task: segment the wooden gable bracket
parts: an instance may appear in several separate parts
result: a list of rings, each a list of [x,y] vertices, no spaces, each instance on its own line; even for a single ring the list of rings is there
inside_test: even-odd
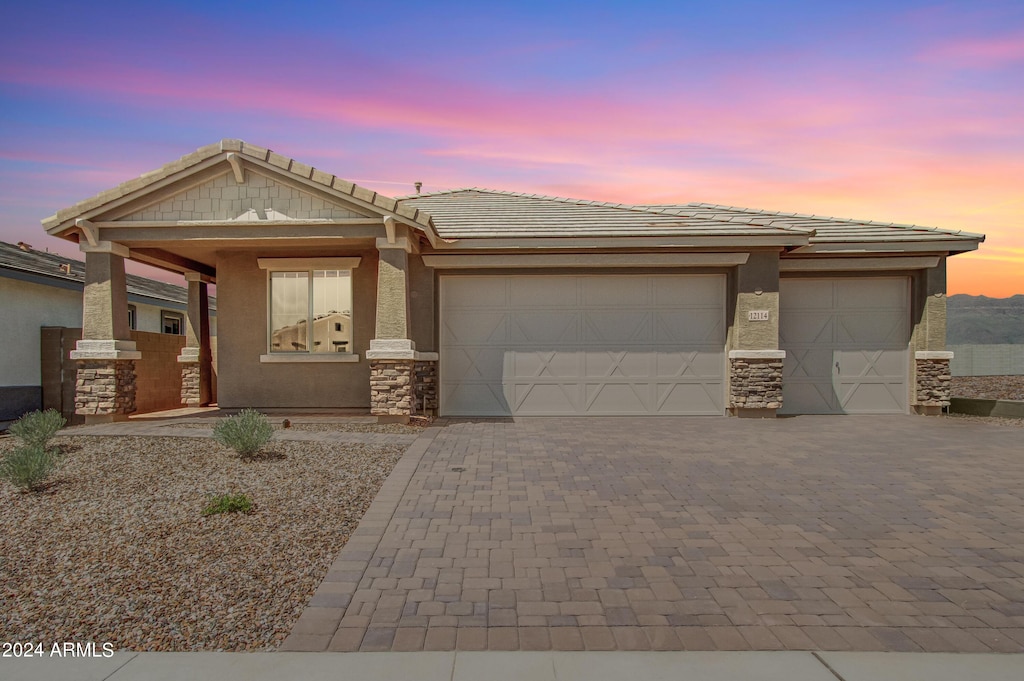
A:
[[[238,154],[231,152],[226,155],[226,158],[232,169],[236,183],[240,185],[244,183],[244,170],[241,159]]]
[[[383,221],[385,229],[388,244],[396,244],[396,224],[394,218],[389,215],[383,217]]]
[[[93,223],[85,219],[76,219],[75,224],[81,231],[85,238],[89,246],[96,247],[98,244],[98,227]]]

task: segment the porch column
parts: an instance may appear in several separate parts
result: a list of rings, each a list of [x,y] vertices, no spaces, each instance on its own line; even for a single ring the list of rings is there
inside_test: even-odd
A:
[[[778,349],[779,319],[779,252],[752,252],[746,263],[738,266],[735,282],[736,295],[733,322],[729,337],[729,411],[737,417],[771,418],[782,405],[782,375],[785,352]]]
[[[188,406],[208,406],[212,401],[212,356],[210,344],[209,303],[207,283],[198,272],[186,272],[185,277],[188,287],[188,301],[186,321],[186,343],[177,359],[181,366],[182,380],[181,403]]]
[[[94,245],[83,244],[79,247],[85,254],[86,273],[83,294],[83,311],[82,338],[68,356],[78,364],[76,387],[76,414],[84,415],[87,424],[124,420],[134,411],[136,386],[135,361],[141,358],[129,331],[126,281],[124,259],[130,254],[126,247],[112,242],[100,241]]]
[[[946,350],[946,263],[944,257],[936,267],[920,271],[914,278],[914,296],[915,322],[911,344],[914,351],[913,382],[913,406],[916,413],[924,415],[941,415],[942,407],[949,407],[951,394],[951,378],[950,363],[954,354]]]
[[[436,403],[436,371],[437,353],[418,353],[411,338],[408,259],[410,253],[417,253],[416,239],[405,227],[399,227],[391,223],[388,227],[388,238],[377,238],[376,245],[379,253],[375,334],[365,355],[370,362],[371,414],[376,415],[379,422],[407,422],[411,415],[423,413],[425,404]]]

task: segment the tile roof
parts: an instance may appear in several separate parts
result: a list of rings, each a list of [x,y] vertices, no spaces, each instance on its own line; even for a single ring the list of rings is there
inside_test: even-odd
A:
[[[414,206],[429,213],[440,236],[446,239],[511,237],[578,236],[660,236],[691,235],[742,236],[803,235],[811,244],[943,241],[977,242],[984,239],[984,235],[961,231],[911,225],[759,210],[702,203],[654,205],[629,205],[475,188],[467,188],[398,197],[399,204]]]
[[[462,189],[399,197],[400,205],[412,206],[430,214],[438,234],[445,239],[511,237],[566,237],[639,236],[773,236],[806,238],[807,231],[788,227],[752,226],[743,220],[718,220],[706,217],[694,217],[671,210],[595,201],[591,201],[477,188]]]
[[[0,241],[0,270],[10,270],[84,285],[85,275],[85,267],[83,262],[58,255],[33,249],[25,250],[16,245]],[[131,274],[126,274],[128,295],[133,295],[187,305],[187,291],[184,287]],[[216,310],[216,299],[211,295],[209,305],[211,311]]]
[[[744,220],[754,224],[790,229],[812,230],[814,234],[810,243],[881,241],[963,240],[968,241],[983,240],[985,235],[961,231],[914,225],[783,212],[734,207],[705,203],[689,203],[685,204],[643,206],[654,210],[675,211],[696,217],[719,221]]]

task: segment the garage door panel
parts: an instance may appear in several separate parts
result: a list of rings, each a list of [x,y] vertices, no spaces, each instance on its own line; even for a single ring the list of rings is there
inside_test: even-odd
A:
[[[590,310],[585,313],[583,329],[583,339],[587,344],[598,343],[639,343],[650,342],[652,336],[651,327],[651,314],[643,310],[634,311],[628,310]]]
[[[512,313],[512,322],[509,340],[513,344],[546,344],[575,346],[579,340],[579,321],[577,313],[551,310],[517,310]]]
[[[815,312],[786,310],[785,324],[780,324],[780,342],[793,346],[801,345],[830,344],[834,335],[834,315],[829,312]]]
[[[791,348],[786,350],[786,356],[783,361],[783,384],[785,388],[787,378],[822,377],[830,381],[833,367],[833,350],[829,348]]]
[[[894,308],[903,309],[906,305],[906,286],[891,278],[864,278],[835,280],[835,292],[836,306],[841,309],[868,308],[872,309],[885,308]]]
[[[451,310],[466,309],[504,309],[508,303],[508,286],[506,281],[500,278],[474,278],[474,287],[452,287],[446,293],[446,301]]]
[[[653,352],[617,350],[601,351],[588,351],[583,354],[585,364],[583,378],[589,379],[616,376],[618,377],[645,378],[652,375]]]
[[[588,308],[612,308],[621,310],[636,307],[647,307],[650,303],[650,296],[649,279],[645,277],[626,277],[621,279],[608,277],[584,277],[579,279],[579,287],[582,305]]]
[[[510,293],[509,303],[513,309],[560,308],[567,309],[575,308],[578,302],[578,293],[575,286],[565,286],[565,278],[553,276],[533,276],[529,277],[494,277],[501,281],[507,281]],[[474,277],[474,280],[487,280],[493,277]]]
[[[501,384],[473,382],[461,382],[454,384],[450,384],[442,387],[441,396],[443,403],[460,405],[462,415],[471,416],[502,416],[510,413],[509,403],[502,391]]]
[[[505,353],[510,357],[511,376],[515,379],[533,377],[560,378],[572,378],[579,375],[580,367],[580,353],[573,351],[558,350],[546,351],[512,350]],[[497,353],[502,349],[495,349]]]
[[[588,413],[597,414],[643,414],[651,412],[651,389],[649,384],[625,382],[621,383],[606,382],[601,384],[584,384],[584,391],[586,398],[585,408]]]
[[[604,275],[556,276],[511,275],[507,276],[451,276],[442,278],[441,408],[445,415],[485,415],[504,408],[504,414],[531,415],[613,414],[722,414],[724,409],[724,303],[725,277],[720,275]],[[484,309],[471,293],[480,288],[489,301],[497,301],[497,291],[507,291],[506,300],[486,311],[487,319],[475,319]],[[503,286],[482,284],[499,279]],[[668,301],[656,305],[659,295]]]
[[[908,370],[905,351],[882,349],[848,350],[836,350],[834,354],[836,370],[840,377],[875,376],[881,376],[893,381],[902,381]]]
[[[839,314],[837,321],[837,342],[842,343],[871,344],[877,347],[900,347],[905,345],[907,338],[907,322],[905,309],[889,309],[879,308],[872,311]]]
[[[676,383],[667,385],[662,384],[656,385],[657,405],[659,411],[665,413],[690,413],[696,415],[718,415],[723,412],[716,393],[709,386],[703,383]]]
[[[831,381],[825,382],[803,381],[791,381],[784,384],[783,408],[786,413],[813,414],[827,414],[836,413],[838,406],[834,388]]]
[[[476,346],[478,347],[466,347],[448,348],[441,355],[441,361],[445,364],[453,379],[476,381],[493,381],[498,380],[506,373],[505,358],[505,352],[499,348]]]
[[[839,392],[840,406],[844,412],[853,414],[860,413],[877,413],[881,411],[903,411],[903,403],[902,392],[904,388],[902,383],[860,381],[855,383],[840,383]]]
[[[658,344],[677,345],[682,344],[686,345],[699,344],[717,345],[724,336],[724,323],[720,309],[697,309],[695,310],[660,310],[655,312],[654,339]]]
[[[535,382],[528,383],[512,383],[511,389],[514,413],[522,415],[547,415],[553,413],[565,414],[579,412],[581,404],[581,386],[570,384]]]
[[[505,341],[509,335],[508,323],[509,315],[503,312],[490,312],[478,310],[456,311],[447,316],[442,326],[442,341],[449,345],[480,344]]]
[[[699,308],[703,307],[718,310],[725,306],[725,289],[721,282],[719,277],[661,277],[653,280],[651,289],[653,294],[653,302],[657,307]]]

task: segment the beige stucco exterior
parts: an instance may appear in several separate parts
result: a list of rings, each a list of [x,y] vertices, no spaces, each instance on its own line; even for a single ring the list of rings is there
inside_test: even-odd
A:
[[[352,274],[353,302],[352,320],[353,344],[351,352],[360,356],[358,362],[304,362],[302,357],[272,363],[260,362],[260,356],[268,354],[268,287],[267,272],[258,266],[257,258],[268,254],[248,251],[219,253],[217,260],[218,284],[218,404],[226,408],[328,408],[365,409],[369,403],[369,366],[363,356],[373,335],[375,314],[377,255],[375,249],[337,254],[363,258]],[[300,257],[293,252],[289,257]]]
[[[886,243],[875,235],[888,226],[873,224],[861,232],[836,222],[826,237],[814,243],[813,215],[765,219],[711,206],[706,218],[669,206],[625,206],[517,194],[509,205],[515,214],[473,212],[511,193],[492,192],[464,204],[427,203],[434,215],[447,215],[449,230],[477,236],[442,237],[434,220],[415,200],[386,197],[263,148],[227,139],[44,220],[49,233],[84,243],[91,274],[85,293],[86,339],[114,343],[127,338],[121,255],[189,275],[197,292],[199,281],[216,283],[218,299],[218,400],[221,407],[367,409],[380,393],[401,386],[403,409],[416,409],[413,385],[423,362],[435,362],[443,322],[438,282],[441,276],[464,274],[561,274],[704,273],[725,275],[726,379],[751,394],[733,395],[736,408],[775,413],[783,352],[779,350],[780,277],[841,277],[902,276],[909,278],[913,329],[908,351],[941,351],[945,345],[945,255],[975,248],[980,237],[915,231],[913,240],[902,232]],[[260,259],[289,259],[297,264],[310,259],[359,258],[352,272],[352,342],[345,353],[273,352],[268,327],[268,273]],[[189,346],[205,346],[198,326],[207,322],[193,295]],[[530,213],[533,200],[547,202],[542,212]],[[518,221],[518,232],[507,230],[505,216]],[[462,205],[463,214],[443,213],[453,205]]]

